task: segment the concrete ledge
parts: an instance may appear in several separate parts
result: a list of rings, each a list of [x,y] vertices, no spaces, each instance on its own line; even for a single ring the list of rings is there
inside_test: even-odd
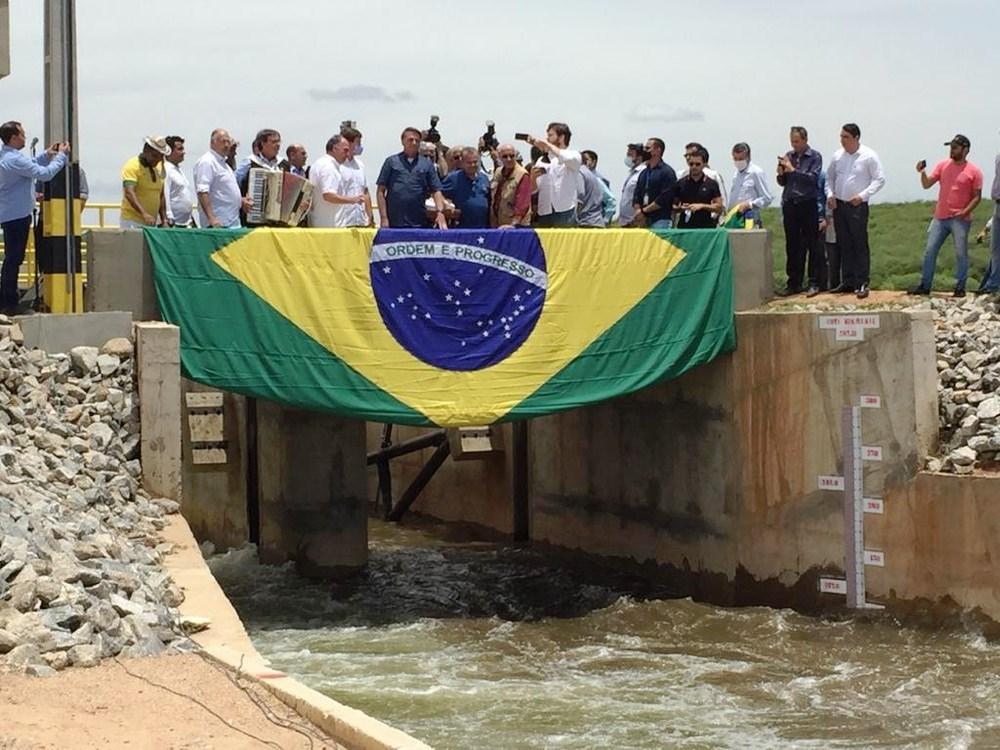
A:
[[[80,346],[100,347],[112,338],[132,338],[132,312],[115,311],[111,312],[64,314],[40,314],[25,316],[18,316],[16,319],[23,333],[25,348],[38,348],[51,354],[58,353],[68,353],[73,347]]]
[[[272,693],[280,700],[351,750],[431,750],[430,746],[359,711],[344,705],[271,668],[255,649],[239,617],[204,561],[186,521],[179,515],[173,515],[163,533],[165,539],[175,545],[175,551],[164,559],[164,567],[185,594],[185,600],[179,609],[182,614],[209,618],[211,622],[209,629],[193,636],[205,655],[217,663],[244,675]]]

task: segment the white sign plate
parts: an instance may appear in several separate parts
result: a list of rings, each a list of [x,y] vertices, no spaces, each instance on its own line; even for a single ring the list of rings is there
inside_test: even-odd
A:
[[[866,461],[872,461],[879,462],[883,460],[882,449],[880,446],[862,446],[862,459]]]
[[[849,315],[820,315],[818,324],[820,329],[836,329],[846,327],[859,327],[865,329],[880,327],[880,320],[878,314],[857,315],[853,314]]]
[[[860,326],[840,326],[835,329],[835,341],[864,341],[864,328]]]
[[[818,488],[821,490],[835,490],[844,491],[844,478],[841,476],[836,476],[820,475],[818,478]]]
[[[819,589],[821,593],[825,593],[846,595],[847,591],[847,583],[845,579],[823,578],[819,578]]]
[[[870,498],[866,497],[863,501],[865,513],[874,514],[884,514],[884,501],[880,498]]]
[[[885,567],[885,557],[883,552],[878,550],[864,550],[864,561],[865,565],[879,567]]]
[[[860,401],[860,406],[863,408],[881,408],[881,400],[880,396],[874,395],[862,395]]]

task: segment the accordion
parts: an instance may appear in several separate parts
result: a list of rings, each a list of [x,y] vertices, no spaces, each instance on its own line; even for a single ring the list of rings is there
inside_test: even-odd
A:
[[[250,168],[247,195],[252,199],[253,203],[246,216],[248,225],[298,226],[309,207],[312,190],[310,181],[286,171],[276,171],[260,168]]]

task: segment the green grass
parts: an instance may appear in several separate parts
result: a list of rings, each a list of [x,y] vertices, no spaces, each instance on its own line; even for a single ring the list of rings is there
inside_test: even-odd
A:
[[[894,204],[876,204],[872,206],[869,223],[869,236],[871,251],[871,287],[877,289],[903,290],[918,284],[928,225],[933,215],[934,202],[911,202]],[[994,203],[985,198],[975,212],[970,239],[970,270],[967,288],[974,291],[978,286],[989,259],[989,244],[977,245],[973,239],[992,214]],[[785,239],[780,212],[777,208],[764,209],[762,218],[765,229],[771,229],[776,289],[785,285]],[[936,290],[950,290],[954,287],[955,257],[953,241],[949,238],[942,247],[938,257],[934,286]]]

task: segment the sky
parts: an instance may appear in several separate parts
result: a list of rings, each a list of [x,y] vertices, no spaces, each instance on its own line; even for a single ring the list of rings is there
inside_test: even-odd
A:
[[[429,115],[439,114],[442,139],[450,145],[475,144],[490,118],[503,142],[522,130],[541,136],[548,121],[567,121],[573,132],[572,147],[598,151],[599,169],[620,191],[626,144],[657,135],[667,143],[666,160],[678,168],[685,142],[699,141],[709,149],[713,167],[732,178],[731,145],[749,141],[755,159],[770,175],[794,124],[808,128],[811,145],[828,158],[837,147],[841,124],[854,121],[883,161],[888,183],[875,200],[900,201],[935,198],[920,187],[915,162],[947,158],[944,142],[960,131],[972,140],[971,160],[983,168],[988,191],[1000,142],[1000,97],[996,96],[1000,2],[954,0],[946,4],[888,0],[780,3],[755,0],[653,4],[650,8],[595,0],[542,4],[517,0],[479,5],[453,0],[425,3],[372,0],[352,4],[318,0],[279,4],[252,0],[174,0],[168,4],[126,0],[78,0],[79,157],[88,174],[92,200],[120,200],[120,166],[139,151],[144,135],[181,135],[187,140],[187,172],[206,149],[212,128],[229,128],[246,156],[255,131],[266,126],[280,130],[284,143],[303,142],[313,161],[344,119],[356,120],[363,133],[370,188],[385,157],[399,150],[399,132],[406,124],[426,128]],[[0,80],[0,121],[15,119],[44,141],[42,1],[11,0],[11,76]]]

